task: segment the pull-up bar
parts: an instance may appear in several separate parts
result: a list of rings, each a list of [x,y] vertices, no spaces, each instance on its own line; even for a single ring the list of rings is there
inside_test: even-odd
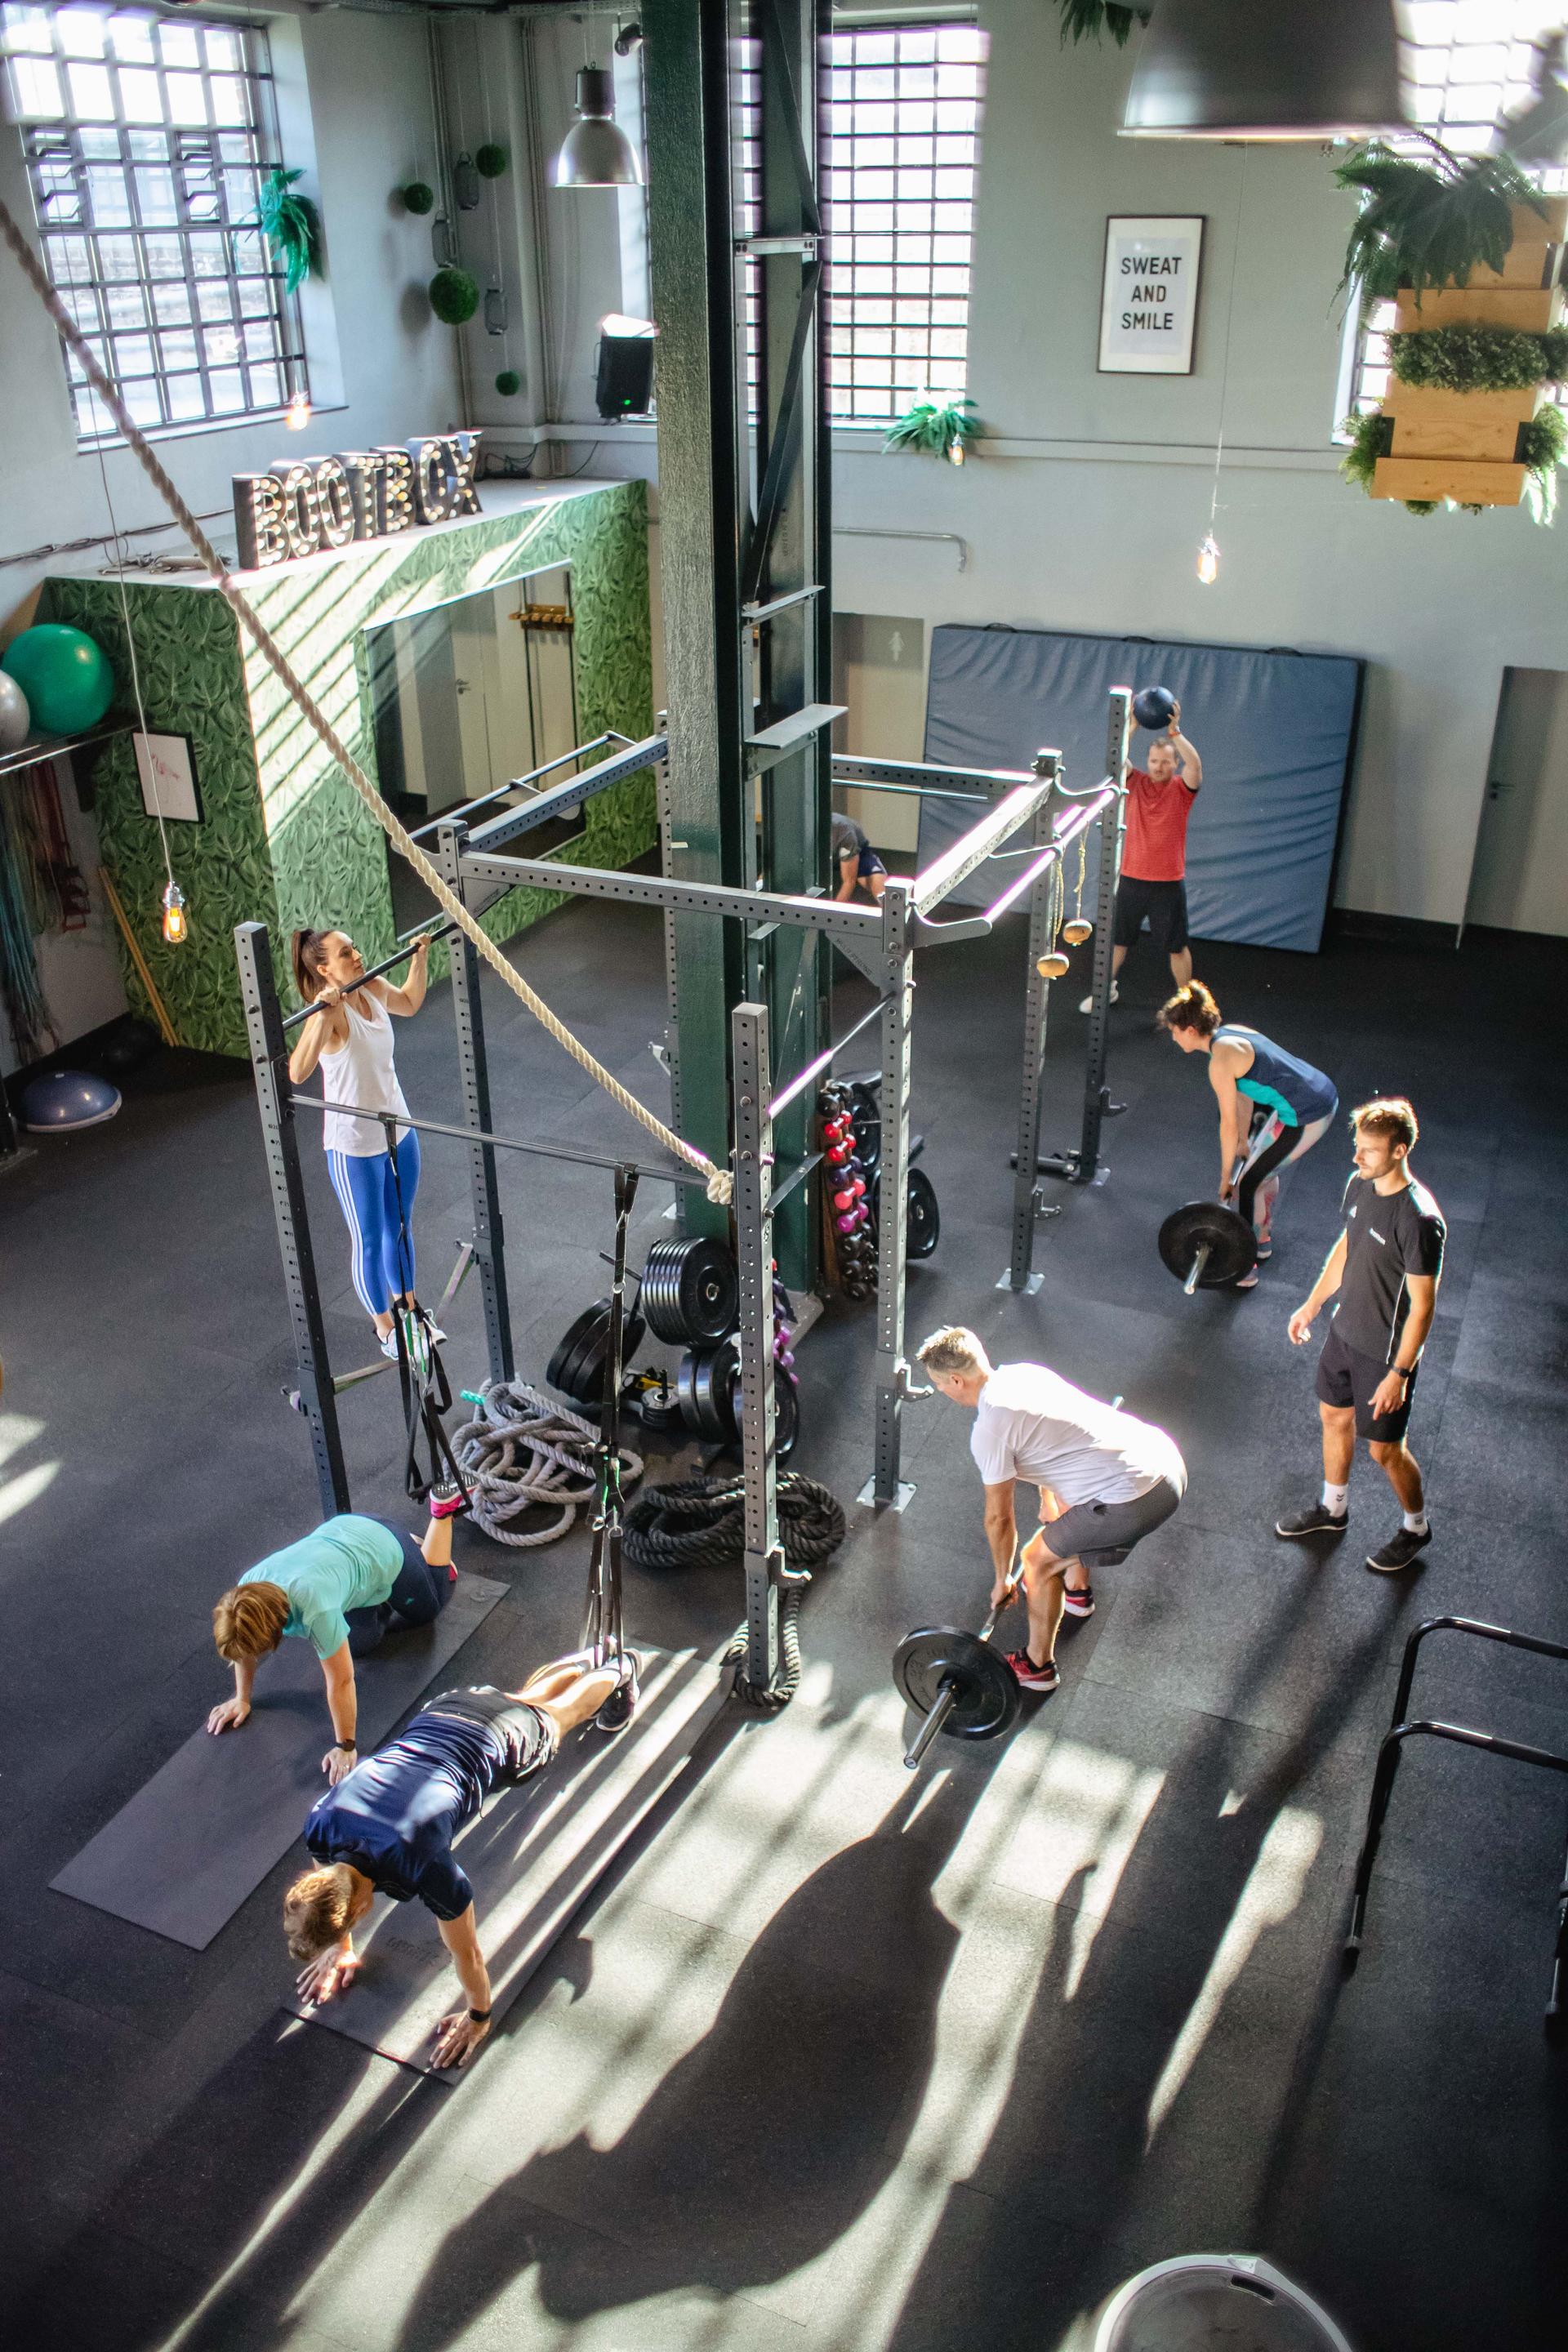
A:
[[[1094,797],[1081,802],[1065,820],[1044,849],[1003,854],[1013,856],[1030,856],[1033,861],[1011,881],[997,898],[978,914],[938,922],[921,915],[917,919],[921,935],[950,943],[987,935],[998,919],[1024,896],[1059,856],[1068,845],[1097,821],[1103,810],[1117,798],[1118,786],[1108,778],[1096,789]]]
[[[433,940],[448,936],[457,927],[448,919],[444,919],[428,930],[418,929],[400,935],[399,944],[393,953],[368,969],[357,979],[340,989],[339,999],[351,995],[397,965],[409,961],[421,937]],[[297,1012],[284,1016],[281,1025],[285,1032],[297,1028],[324,1007],[313,1002]]]

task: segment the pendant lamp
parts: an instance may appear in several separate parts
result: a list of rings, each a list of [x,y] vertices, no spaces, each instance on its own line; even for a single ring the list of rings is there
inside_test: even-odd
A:
[[[1140,47],[1126,104],[1121,135],[1162,138],[1314,142],[1366,135],[1399,127],[1405,119],[1398,69],[1398,41],[1393,0],[1159,0]]]
[[[614,121],[613,77],[610,70],[589,65],[579,69],[576,79],[577,120],[554,160],[552,175],[554,186],[569,188],[640,185],[643,176],[636,153],[625,131]]]

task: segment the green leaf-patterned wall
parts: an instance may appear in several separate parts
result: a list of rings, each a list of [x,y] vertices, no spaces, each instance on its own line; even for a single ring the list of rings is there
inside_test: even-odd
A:
[[[126,587],[148,728],[192,736],[205,822],[169,828],[174,871],[188,901],[192,933],[184,948],[166,948],[157,927],[163,873],[156,824],[144,814],[130,741],[112,743],[97,770],[102,852],[183,1044],[221,1053],[246,1052],[231,932],[247,917],[268,922],[281,980],[291,930],[304,922],[347,927],[372,961],[390,951],[395,939],[384,841],[373,820],[212,589],[164,580]],[[561,563],[572,566],[575,688],[584,740],[611,727],[637,738],[652,730],[646,488],[636,481],[545,499],[519,511],[371,543],[247,578],[247,587],[264,622],[364,769],[374,775],[374,740],[363,635],[364,628]],[[584,833],[559,854],[576,862],[619,867],[652,845],[657,835],[653,778],[645,772],[588,803]],[[58,579],[48,583],[47,615],[89,630],[116,668],[118,710],[132,709],[132,682],[118,583]],[[500,900],[484,919],[496,939],[510,938],[560,903],[557,895],[519,890]],[[142,993],[127,960],[127,991],[138,1004]]]

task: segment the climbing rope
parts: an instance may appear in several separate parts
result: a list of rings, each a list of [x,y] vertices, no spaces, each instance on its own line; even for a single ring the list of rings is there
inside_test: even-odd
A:
[[[625,1526],[625,1558],[637,1568],[658,1570],[739,1564],[745,1553],[743,1478],[738,1475],[726,1479],[702,1478],[647,1487],[628,1505]],[[804,1577],[839,1549],[847,1532],[844,1510],[831,1491],[801,1474],[790,1472],[778,1476],[776,1511],[788,1575]]]
[[[536,1548],[557,1540],[571,1531],[579,1512],[593,1503],[596,1489],[594,1458],[600,1433],[590,1423],[522,1381],[489,1381],[479,1394],[477,1416],[456,1428],[451,1439],[459,1470],[469,1491],[473,1520],[494,1540],[510,1548]],[[514,1532],[510,1524],[531,1510],[555,1509],[555,1519],[541,1530]],[[617,1453],[623,1478],[630,1484],[642,1476],[644,1464],[640,1457],[623,1446]]]
[[[130,415],[72,319],[58,299],[9,209],[0,201],[0,233],[87,377],[252,642],[381,829],[426,885],[447,917],[562,1047],[661,1145],[705,1176],[709,1199],[723,1205],[731,1198],[732,1178],[672,1129],[616,1078],[566,1027],[493,942],[397,818],[342,741],[242,592]]]

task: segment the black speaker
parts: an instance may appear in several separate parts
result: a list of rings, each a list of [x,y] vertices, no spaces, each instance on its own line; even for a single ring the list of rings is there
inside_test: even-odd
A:
[[[652,336],[625,337],[605,334],[599,341],[595,393],[597,411],[602,418],[613,421],[630,415],[646,415],[651,406],[655,345]]]

